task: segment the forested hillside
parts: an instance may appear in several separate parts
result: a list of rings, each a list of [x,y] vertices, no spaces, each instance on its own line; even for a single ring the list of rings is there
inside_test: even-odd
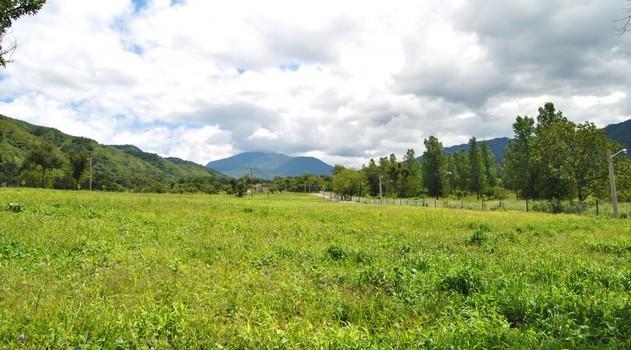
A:
[[[631,119],[620,123],[608,125],[605,129],[605,131],[610,138],[623,145],[627,148],[631,149]]]
[[[0,115],[0,184],[57,188],[64,189],[89,187],[89,157],[93,160],[93,188],[101,190],[118,191],[127,190],[151,192],[176,191],[198,191],[215,192],[226,183],[228,178],[221,173],[197,164],[175,158],[163,158],[155,154],[147,153],[132,145],[116,146],[102,145],[91,139],[71,136],[52,128],[38,126]]]

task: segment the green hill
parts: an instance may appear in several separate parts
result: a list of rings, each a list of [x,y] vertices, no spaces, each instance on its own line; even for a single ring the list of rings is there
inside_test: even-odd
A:
[[[36,186],[40,183],[36,181],[34,171],[24,171],[23,167],[27,154],[36,144],[46,142],[54,145],[54,152],[64,160],[64,165],[50,173],[47,179],[49,186],[57,188],[70,188],[74,186],[72,179],[68,175],[69,163],[68,156],[71,151],[78,148],[85,148],[93,158],[94,188],[102,190],[127,190],[153,192],[174,190],[181,191],[210,190],[226,183],[228,179],[225,175],[201,165],[175,158],[163,158],[156,154],[144,152],[135,146],[127,145],[118,146],[102,145],[91,139],[67,135],[56,129],[33,125],[25,122],[0,115],[0,154],[4,162],[12,162],[23,171],[13,180],[17,184],[27,186]],[[87,170],[80,182],[83,189],[88,186]]]

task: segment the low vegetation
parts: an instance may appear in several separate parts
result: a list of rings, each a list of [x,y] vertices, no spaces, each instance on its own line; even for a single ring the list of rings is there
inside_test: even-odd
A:
[[[333,203],[308,195],[255,196],[251,199],[226,196],[108,193],[15,189],[2,189],[0,197],[0,253],[0,348],[249,348],[342,348],[346,349],[421,348],[631,348],[631,266],[631,221],[598,217],[495,211],[491,212]]]

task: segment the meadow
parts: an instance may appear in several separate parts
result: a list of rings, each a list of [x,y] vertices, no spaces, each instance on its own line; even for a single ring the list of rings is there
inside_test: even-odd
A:
[[[311,349],[524,348],[631,348],[631,219],[502,211],[482,211],[330,202],[308,195],[255,196],[254,199],[201,195],[102,193],[3,188],[0,192],[0,348],[106,349],[208,349],[307,348]]]

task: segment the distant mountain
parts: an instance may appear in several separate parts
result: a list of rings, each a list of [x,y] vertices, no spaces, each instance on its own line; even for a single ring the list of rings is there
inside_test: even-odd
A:
[[[332,175],[332,167],[317,158],[311,157],[291,157],[283,154],[275,153],[253,152],[244,152],[227,158],[209,162],[206,167],[236,178],[249,174],[251,167],[255,177],[266,179],[271,179],[277,176],[299,176],[304,174],[325,175]]]
[[[207,181],[219,183],[226,182],[228,177],[218,172],[195,163],[175,158],[164,158],[159,155],[145,152],[133,145],[102,145],[91,139],[68,135],[56,129],[34,125],[25,122],[0,115],[0,157],[14,161],[17,165],[21,165],[30,149],[36,144],[42,142],[47,142],[55,146],[54,152],[64,159],[67,165],[69,152],[78,147],[83,147],[92,155],[94,167],[94,187],[98,189],[113,190],[122,190],[126,189],[150,191],[157,190],[170,182],[182,179],[203,178]],[[53,185],[58,188],[66,188],[63,171],[60,169],[51,174]],[[82,186],[87,187],[87,180],[84,180]]]
[[[506,137],[501,137],[487,140],[489,147],[495,158],[496,162],[498,164],[503,160],[504,150],[509,143],[510,139]],[[444,154],[449,154],[456,153],[461,151],[465,151],[465,152],[469,150],[469,144],[460,144],[458,145],[444,147],[443,150]],[[477,143],[479,145],[485,140],[478,140]],[[422,160],[422,156],[417,158],[418,160]]]
[[[605,130],[609,138],[621,144],[628,149],[631,150],[631,119],[620,123],[608,125]]]
[[[506,137],[501,137],[487,140],[489,147],[494,156],[497,163],[500,163],[503,158],[505,147],[509,144],[510,139]],[[469,151],[469,144],[461,144],[444,148],[444,153],[449,154],[456,153],[460,151]],[[483,140],[479,140],[477,143],[479,146]]]

